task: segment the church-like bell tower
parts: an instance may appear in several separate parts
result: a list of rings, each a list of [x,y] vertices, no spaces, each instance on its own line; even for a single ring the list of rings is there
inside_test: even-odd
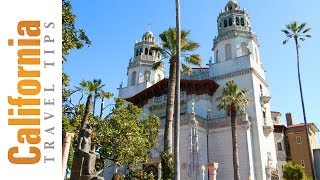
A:
[[[164,65],[162,64],[157,70],[153,70],[152,67],[154,63],[161,61],[161,54],[152,49],[152,45],[153,46],[157,45],[156,40],[153,34],[150,29],[150,26],[148,26],[148,30],[144,33],[141,39],[135,43],[134,48],[134,56],[129,59],[129,64],[127,70],[128,81],[127,82],[127,87],[123,87],[120,84],[119,91],[119,97],[127,98],[132,96],[136,94],[158,82],[164,78]]]
[[[269,85],[265,77],[265,71],[261,63],[259,56],[259,45],[257,37],[253,31],[250,22],[250,18],[246,10],[240,7],[239,3],[234,0],[229,0],[223,11],[220,12],[217,18],[217,23],[218,33],[213,42],[213,46],[212,50],[214,54],[214,60],[209,60],[209,77],[220,85],[215,98],[221,96],[221,88],[225,86],[226,82],[231,80],[235,82],[241,89],[246,88],[250,90],[247,97],[253,102],[244,108],[248,122],[248,126],[238,126],[238,137],[240,157],[240,171],[241,177],[262,180],[269,179],[270,174],[276,166],[276,154],[274,146],[273,129],[273,125],[269,101],[271,99],[269,91]],[[213,152],[213,155],[209,155],[209,159],[227,162]],[[219,111],[214,115],[218,118],[226,117],[226,112]],[[227,177],[227,170],[225,175],[222,171],[221,176]],[[220,137],[216,136],[217,139],[223,139],[226,135]],[[216,153],[218,153],[219,147],[217,147]],[[227,169],[228,166],[222,168]],[[249,172],[247,174],[246,168]]]
[[[217,19],[218,34],[213,41],[214,61],[215,66],[213,67],[215,70],[211,72],[210,76],[217,76],[232,72],[238,71],[247,68],[254,68],[264,79],[264,71],[261,65],[259,57],[259,44],[256,36],[254,32],[252,31],[250,23],[250,18],[247,12],[244,8],[240,10],[240,6],[235,0],[231,0],[225,5],[225,10],[220,12]],[[222,66],[228,66],[228,68],[219,68]],[[243,61],[243,59],[249,59],[249,61]],[[212,61],[210,64],[212,65]]]

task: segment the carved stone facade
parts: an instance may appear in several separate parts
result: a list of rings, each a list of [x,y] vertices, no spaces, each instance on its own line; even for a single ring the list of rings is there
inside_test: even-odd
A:
[[[253,103],[245,107],[245,113],[236,116],[239,153],[240,179],[265,180],[271,177],[271,172],[276,168],[277,162],[273,133],[273,122],[271,118],[269,85],[265,77],[265,71],[259,58],[259,46],[257,38],[251,28],[249,14],[234,0],[230,0],[218,17],[218,34],[213,41],[213,54],[214,58],[209,60],[208,67],[201,69],[194,69],[193,73],[189,75],[184,74],[181,83],[181,120],[180,149],[181,179],[190,180],[203,178],[201,168],[204,164],[206,170],[204,179],[211,179],[213,174],[218,180],[233,179],[232,146],[230,119],[227,112],[217,110],[217,97],[221,96],[221,89],[227,81],[233,80],[241,89],[246,88],[250,90],[247,96]],[[155,82],[157,72],[150,71],[150,84],[145,86],[137,85],[131,86],[131,80],[135,75],[131,73],[139,68],[145,70],[145,66],[139,55],[128,66],[128,86],[119,88],[119,96],[124,98],[142,108],[144,113],[153,113],[161,118],[160,133],[159,138],[163,138],[167,87],[167,78]],[[156,149],[152,151],[150,163],[156,163],[163,146],[159,145]],[[219,163],[219,167],[214,174],[212,170],[212,162]],[[151,43],[142,41],[138,43],[146,44]],[[150,32],[146,35],[154,37]]]

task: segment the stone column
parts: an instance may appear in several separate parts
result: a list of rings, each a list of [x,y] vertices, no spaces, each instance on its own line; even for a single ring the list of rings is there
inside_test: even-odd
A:
[[[67,161],[68,163],[68,157],[70,146],[71,141],[74,136],[74,133],[66,133],[64,139],[63,139],[62,156],[62,172],[63,172],[62,174],[63,178],[61,179],[64,179],[66,171]]]
[[[218,169],[218,165],[220,164],[216,163],[208,163],[208,168],[209,176],[209,180],[216,180],[216,176],[217,174],[216,170]]]

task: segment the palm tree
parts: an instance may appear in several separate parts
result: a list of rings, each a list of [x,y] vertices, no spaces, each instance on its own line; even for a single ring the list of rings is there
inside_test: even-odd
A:
[[[103,91],[99,93],[99,97],[101,98],[100,110],[99,119],[102,119],[103,112],[106,107],[104,107],[104,103],[105,99],[107,99],[113,96],[113,94],[109,92],[107,92]]]
[[[232,81],[227,81],[226,86],[222,88],[222,95],[216,99],[221,102],[217,105],[217,110],[222,110],[222,109],[230,113],[231,117],[231,126],[232,142],[233,158],[234,180],[240,180],[239,165],[238,145],[237,144],[237,136],[236,127],[237,129],[236,120],[236,116],[237,112],[243,113],[244,109],[244,107],[249,101],[246,97],[246,93],[250,90],[246,89],[239,89],[237,84],[236,84]]]
[[[173,142],[172,137],[173,124],[174,104],[175,100],[176,78],[177,69],[176,65],[178,56],[177,57],[178,52],[177,33],[177,28],[169,28],[159,35],[161,42],[161,46],[153,46],[152,49],[158,52],[162,55],[164,59],[169,59],[170,66],[169,69],[168,90],[167,93],[166,116],[164,138],[164,153],[168,155],[169,159],[171,158],[170,154],[172,154],[172,146]],[[180,46],[181,56],[183,56],[185,61],[182,65],[183,71],[190,72],[191,68],[187,64],[195,65],[200,66],[201,64],[201,57],[197,54],[185,54],[191,52],[198,48],[199,44],[193,41],[188,38],[190,31],[186,30],[181,30],[180,37]],[[153,65],[153,69],[157,69],[161,64],[161,60]],[[163,163],[163,172],[167,172],[170,171],[166,164]],[[166,163],[171,163],[166,160],[162,159]],[[168,178],[165,173],[163,178]]]
[[[311,28],[306,28],[306,24],[305,22],[300,24],[300,25],[295,21],[294,21],[289,24],[287,24],[285,29],[281,31],[284,32],[287,38],[283,42],[283,44],[286,44],[292,37],[294,40],[296,49],[297,63],[298,77],[300,93],[302,107],[304,120],[304,126],[307,139],[309,155],[310,162],[312,175],[313,179],[315,179],[313,164],[312,157],[312,152],[309,137],[307,123],[305,111],[303,96],[302,85],[300,75],[300,68],[299,49],[300,45],[299,44],[299,40],[304,41],[306,37],[307,38],[311,38],[311,35],[307,33],[309,32]]]
[[[170,28],[159,35],[161,42],[161,46],[153,46],[152,49],[153,50],[160,52],[164,59],[169,59],[170,66],[169,69],[169,76],[167,100],[166,115],[165,129],[164,140],[164,149],[169,150],[170,153],[172,153],[172,127],[174,108],[175,91],[176,73],[177,44],[176,32],[176,28]],[[181,53],[185,53],[193,51],[199,47],[199,44],[189,39],[190,31],[182,30],[181,33]],[[201,62],[200,56],[197,54],[182,54],[187,64],[191,64],[200,66]],[[192,69],[187,65],[182,63],[182,67],[184,71],[189,71]],[[161,64],[161,60],[153,65],[153,69],[157,69]]]
[[[87,81],[83,80],[79,83],[80,85],[81,86],[77,89],[80,89],[86,93],[88,94],[85,109],[85,113],[84,111],[83,117],[81,123],[80,132],[85,129],[85,126],[88,122],[89,117],[92,107],[92,102],[93,96],[96,92],[100,90],[101,84],[97,83],[94,79],[94,81]]]
[[[95,86],[96,89],[95,90],[93,94],[93,108],[92,112],[93,110],[93,116],[95,113],[95,109],[97,96],[98,97],[100,96],[98,95],[102,92],[102,88],[106,85],[104,84],[100,84],[102,83],[101,79],[94,79],[93,82]]]

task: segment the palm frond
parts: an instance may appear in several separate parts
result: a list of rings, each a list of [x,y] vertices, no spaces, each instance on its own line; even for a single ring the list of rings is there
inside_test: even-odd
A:
[[[198,48],[199,47],[200,47],[199,43],[193,42],[195,41],[186,40],[181,38],[181,52],[183,52],[192,51]]]
[[[182,68],[183,72],[191,74],[190,73],[192,72],[192,68],[191,68],[185,64],[183,62],[182,64]]]
[[[311,29],[312,28],[309,28],[305,29],[302,33],[304,34],[310,31]]]
[[[185,57],[185,61],[190,64],[200,66],[202,61],[199,54],[192,54],[189,56]]]
[[[289,31],[285,29],[286,30],[280,30],[283,32],[287,35],[291,34],[290,33]]]
[[[287,38],[287,39],[283,41],[283,44],[286,44],[289,40],[289,39],[293,38],[298,39],[302,41],[304,41],[306,36],[307,37],[309,38],[312,36],[304,33],[310,32],[311,28],[306,28],[307,24],[304,22],[299,25],[297,22],[298,21],[294,21],[289,24],[285,25],[286,29],[281,31],[284,32]],[[298,46],[299,48],[299,43]]]
[[[220,103],[217,105],[217,109],[221,110],[223,109],[227,111],[230,111],[232,106],[235,106],[237,110],[241,112],[243,107],[248,104],[249,100],[246,98],[246,94],[250,91],[247,89],[239,89],[237,84],[236,84],[232,81],[228,81],[224,87],[222,89],[222,95],[216,99]]]
[[[300,33],[303,29],[304,31],[305,26],[306,28],[306,23],[305,22],[301,24],[297,27],[297,33]]]
[[[290,25],[291,25],[291,29],[294,35],[295,34],[296,34],[298,29],[297,25],[297,21],[293,21]]]
[[[161,61],[157,61],[159,62],[155,62],[152,66],[152,69],[155,70],[159,68],[161,64]]]

